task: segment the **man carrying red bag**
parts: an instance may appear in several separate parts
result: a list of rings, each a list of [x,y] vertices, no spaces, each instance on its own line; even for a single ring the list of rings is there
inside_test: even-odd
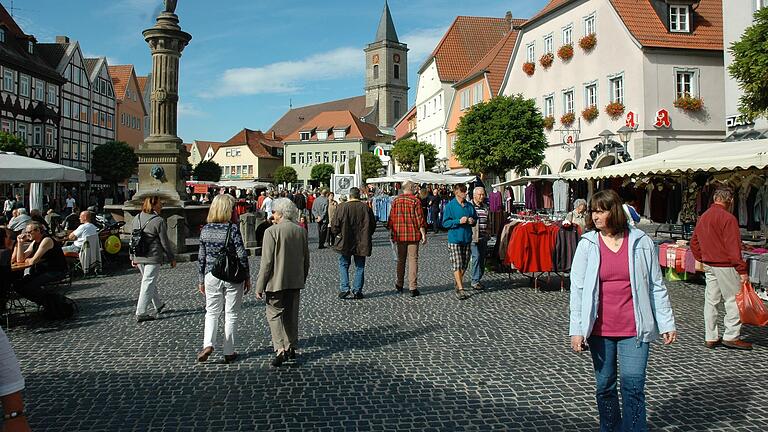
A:
[[[733,192],[728,188],[719,188],[714,195],[714,202],[698,221],[690,244],[692,253],[696,259],[704,264],[706,283],[704,315],[705,329],[705,344],[707,348],[714,348],[721,344],[728,348],[746,350],[752,350],[752,344],[739,339],[742,325],[736,298],[742,284],[748,282],[748,266],[741,256],[741,236],[737,219],[729,210],[733,202]],[[717,322],[718,315],[717,306],[722,301],[724,302],[725,312],[723,336],[720,340]]]

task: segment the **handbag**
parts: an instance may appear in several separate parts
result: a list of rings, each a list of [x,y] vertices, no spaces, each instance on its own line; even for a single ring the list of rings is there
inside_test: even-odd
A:
[[[227,229],[226,240],[215,261],[210,273],[215,277],[226,282],[235,283],[241,283],[249,276],[247,268],[241,264],[239,259],[234,249],[229,247],[230,238],[232,223],[230,222]]]
[[[763,302],[759,297],[749,282],[743,282],[740,292],[736,294],[736,300],[741,320],[743,324],[749,324],[763,327],[768,326],[768,310]]]

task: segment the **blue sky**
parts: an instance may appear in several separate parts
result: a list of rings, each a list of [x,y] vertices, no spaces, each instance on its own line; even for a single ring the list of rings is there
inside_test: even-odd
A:
[[[177,10],[182,28],[194,37],[181,58],[179,134],[187,143],[196,140],[224,141],[244,127],[266,130],[285,113],[291,102],[295,107],[363,94],[364,46],[374,38],[385,0],[179,0]],[[162,0],[14,0],[14,17],[25,32],[34,34],[40,42],[52,42],[56,35],[66,35],[79,42],[85,56],[106,56],[111,64],[135,64],[138,75],[146,74],[151,67],[151,56],[140,32],[151,26]],[[389,4],[400,41],[409,45],[410,103],[413,103],[417,69],[457,15],[489,16],[502,17],[510,9],[515,18],[528,18],[546,4],[548,0],[390,0]],[[0,0],[7,10],[11,5],[11,0]]]

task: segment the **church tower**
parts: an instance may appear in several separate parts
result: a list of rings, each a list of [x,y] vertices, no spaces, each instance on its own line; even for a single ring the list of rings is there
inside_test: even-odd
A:
[[[381,128],[391,128],[408,111],[408,96],[407,45],[399,42],[387,2],[385,1],[384,9],[378,27],[375,41],[371,43],[365,48],[366,60],[366,83],[365,88],[366,106],[373,107],[371,123],[375,123]]]

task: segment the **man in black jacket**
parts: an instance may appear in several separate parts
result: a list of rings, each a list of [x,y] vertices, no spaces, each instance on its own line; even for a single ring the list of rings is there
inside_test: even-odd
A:
[[[330,223],[330,229],[333,247],[339,254],[339,271],[340,285],[339,298],[343,299],[352,294],[354,299],[363,299],[364,274],[366,258],[371,255],[372,247],[372,236],[376,226],[376,222],[372,209],[365,203],[360,200],[360,189],[354,186],[350,191],[348,200],[339,204]],[[356,270],[353,289],[350,291],[349,269],[353,256]]]

